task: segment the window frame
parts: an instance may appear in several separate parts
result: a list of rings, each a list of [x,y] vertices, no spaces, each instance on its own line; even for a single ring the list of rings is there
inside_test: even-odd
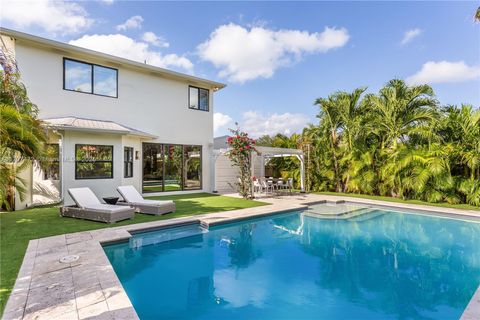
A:
[[[205,88],[189,85],[188,88],[188,108],[191,110],[196,110],[200,111],[209,112],[210,110],[210,90]],[[207,91],[207,95],[208,99],[207,104],[207,109],[205,110],[200,108],[200,91],[203,90]],[[193,88],[197,90],[197,108],[192,108],[191,105],[190,100],[191,102],[190,93],[191,88]]]
[[[125,146],[124,147],[124,178],[133,178],[134,174],[134,149],[133,147]],[[125,159],[125,153],[128,149],[131,153],[131,160]],[[131,165],[131,175],[128,175],[128,171],[126,166],[128,165]]]
[[[114,146],[112,145],[87,144],[86,144],[75,144],[75,153],[74,157],[75,161],[75,180],[99,180],[113,179],[114,177]],[[81,147],[79,146],[85,146],[106,147],[110,147],[111,149],[112,155],[112,159],[110,160],[97,160],[93,161],[79,160],[78,161],[76,157],[77,147]],[[111,163],[111,176],[109,177],[79,177],[78,174],[78,163],[93,163],[91,162]]]
[[[93,95],[111,98],[117,98],[118,100],[118,84],[119,70],[115,68],[109,67],[102,65],[87,62],[70,58],[64,57],[63,58],[63,90],[68,91]],[[66,88],[66,61],[71,61],[84,64],[89,65],[91,69],[91,92],[79,91],[71,89]],[[106,95],[102,94],[94,93],[95,89],[94,90],[95,79],[94,68],[95,66],[108,69],[114,70],[116,73],[116,92],[115,96]]]
[[[142,181],[142,193],[154,193],[173,192],[177,192],[201,190],[203,189],[203,176],[204,178],[203,169],[203,145],[190,144],[186,144],[155,142],[143,142],[142,145],[142,160],[142,175],[141,173]],[[182,146],[182,157],[181,161],[182,165],[181,186],[181,189],[177,191],[165,191],[165,161],[163,161],[162,166],[162,191],[145,191],[144,188],[144,161],[143,157],[144,151],[146,145],[160,145],[162,152],[162,158],[165,154],[165,146]],[[185,189],[184,184],[184,174],[185,152],[185,147],[193,147],[199,147],[200,151],[200,184],[198,188]]]

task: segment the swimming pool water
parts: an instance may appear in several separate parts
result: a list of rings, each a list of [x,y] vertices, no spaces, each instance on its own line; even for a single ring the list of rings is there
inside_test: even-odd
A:
[[[106,246],[105,251],[140,318],[145,319],[404,319],[458,319],[480,283],[480,224],[428,216],[378,210],[360,218],[347,220],[321,219],[296,212],[212,227],[208,232],[192,232],[189,236],[171,241],[146,241],[147,245],[138,245],[142,236],[149,239],[165,231],[134,235],[130,242]]]

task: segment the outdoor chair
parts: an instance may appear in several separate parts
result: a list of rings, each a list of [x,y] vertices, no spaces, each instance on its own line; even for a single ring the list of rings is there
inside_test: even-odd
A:
[[[135,212],[134,208],[101,203],[91,189],[87,187],[81,188],[72,188],[67,191],[77,206],[64,206],[60,208],[60,212],[61,216],[68,217],[111,223],[128,219],[133,219]]]
[[[287,187],[291,195],[293,192],[293,178],[289,178],[287,181]]]
[[[131,185],[125,186],[120,186],[116,189],[120,194],[124,200],[124,202],[118,202],[119,205],[128,205],[133,207],[135,211],[140,213],[156,215],[160,215],[176,211],[176,204],[171,200],[165,201],[144,199],[140,193]]]
[[[259,181],[258,178],[257,180],[253,180],[253,188],[254,192],[257,192],[261,193],[262,191],[262,186]]]
[[[263,191],[264,189],[265,194],[268,194],[269,189],[270,190],[273,196],[274,190],[274,188],[273,183],[268,183],[265,179],[261,179],[260,181]]]

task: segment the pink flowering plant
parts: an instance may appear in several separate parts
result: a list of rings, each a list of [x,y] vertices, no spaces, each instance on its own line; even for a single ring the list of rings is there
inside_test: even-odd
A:
[[[244,199],[253,198],[252,173],[251,171],[252,153],[259,154],[255,147],[256,143],[254,139],[249,138],[247,133],[241,131],[238,125],[236,129],[229,129],[233,136],[228,137],[227,141],[229,148],[227,155],[233,164],[235,166],[239,168],[239,175],[238,180],[235,184],[236,189]]]

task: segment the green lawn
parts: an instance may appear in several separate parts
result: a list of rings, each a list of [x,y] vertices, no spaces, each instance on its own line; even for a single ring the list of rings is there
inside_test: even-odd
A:
[[[159,220],[231,210],[267,205],[265,203],[203,193],[194,194],[159,197],[150,197],[150,199],[170,199],[175,201],[177,209],[175,213],[159,216],[136,214],[134,219],[121,222],[112,225],[98,222],[59,217],[59,207],[52,207],[34,208],[21,211],[0,213],[0,314],[3,313],[6,302],[15,282],[17,274],[21,265],[29,240],[50,236],[81,231]]]
[[[392,202],[399,203],[412,204],[434,206],[439,207],[443,207],[459,209],[472,210],[480,211],[480,207],[478,207],[466,204],[460,204],[438,203],[433,203],[417,200],[405,200],[397,198],[382,196],[376,196],[360,194],[339,193],[333,192],[314,192],[317,194],[351,197],[367,199]]]

